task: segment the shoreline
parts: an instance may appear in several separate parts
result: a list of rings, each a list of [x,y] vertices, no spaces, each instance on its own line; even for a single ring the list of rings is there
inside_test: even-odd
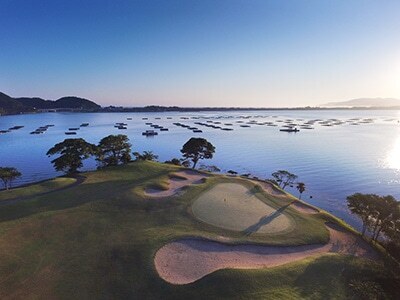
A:
[[[117,107],[113,108],[103,107],[99,110],[80,110],[72,111],[67,108],[54,111],[42,111],[20,112],[9,114],[0,114],[0,117],[9,116],[39,114],[50,113],[69,113],[73,114],[78,113],[172,113],[170,112],[179,113],[208,112],[226,112],[269,111],[375,111],[393,111],[400,110],[399,106],[391,107],[276,107],[266,108],[242,107],[170,107],[160,107],[156,106],[155,108],[139,107]]]

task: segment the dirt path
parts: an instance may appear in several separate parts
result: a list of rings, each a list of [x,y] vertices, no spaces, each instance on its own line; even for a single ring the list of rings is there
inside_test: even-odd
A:
[[[170,174],[170,177],[168,181],[168,189],[164,190],[151,188],[146,189],[145,192],[146,196],[158,198],[169,197],[174,195],[178,193],[184,187],[193,184],[199,184],[203,182],[201,181],[209,175],[200,173],[195,171],[189,170],[184,170],[186,171],[181,171]]]
[[[194,282],[209,274],[218,270],[227,268],[244,269],[253,269],[271,267],[277,266],[296,261],[315,255],[332,252],[363,257],[370,259],[379,259],[374,250],[363,240],[359,237],[333,224],[326,224],[330,234],[330,241],[325,245],[318,244],[314,245],[294,246],[270,246],[248,245],[233,245],[201,239],[185,239],[167,244],[157,251],[154,261],[156,269],[160,277],[166,281],[173,284],[186,284]]]
[[[39,193],[28,196],[13,198],[14,199],[0,201],[0,206],[5,205],[9,205],[18,203],[26,201],[31,199],[34,197],[42,196],[61,191],[69,189],[77,186],[83,183],[86,179],[86,177],[82,175],[78,175],[73,177],[71,177],[76,179],[77,180],[73,183],[63,187],[53,190],[41,193]]]

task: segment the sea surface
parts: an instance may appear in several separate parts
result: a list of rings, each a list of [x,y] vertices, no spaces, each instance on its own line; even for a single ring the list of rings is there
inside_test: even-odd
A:
[[[318,111],[314,110],[288,111],[277,111],[201,112],[181,113],[49,113],[6,116],[0,116],[0,130],[5,130],[13,126],[25,126],[0,135],[0,166],[14,166],[24,174],[14,185],[25,184],[61,175],[53,169],[50,158],[46,156],[47,149],[69,137],[81,137],[92,143],[98,143],[101,138],[110,134],[126,134],[130,139],[133,151],[151,150],[159,156],[159,161],[164,161],[175,157],[180,158],[182,145],[191,137],[204,137],[216,147],[214,158],[200,163],[218,166],[223,172],[234,170],[240,174],[249,173],[260,178],[270,178],[272,172],[282,169],[287,170],[298,175],[298,180],[306,184],[306,192],[302,195],[303,200],[327,210],[358,228],[360,222],[348,212],[346,205],[346,196],[356,192],[386,195],[390,194],[400,199],[400,111],[388,110],[332,110]],[[301,125],[308,122],[313,129],[301,129],[296,133],[281,132],[282,125],[292,123]],[[153,137],[142,136],[143,131],[153,129],[146,122],[168,127],[169,131],[158,131],[158,135]],[[89,123],[89,127],[81,127],[74,136],[64,135],[68,128],[79,127],[81,123]],[[172,124],[177,122],[201,129],[202,133],[195,133],[188,129]],[[33,130],[46,125],[55,125],[42,134],[30,134]],[[96,164],[93,159],[85,161],[84,170],[96,169]],[[228,131],[196,124],[194,122],[234,129]],[[118,129],[114,126],[117,122],[126,123],[127,129]],[[293,187],[290,192],[298,194]]]

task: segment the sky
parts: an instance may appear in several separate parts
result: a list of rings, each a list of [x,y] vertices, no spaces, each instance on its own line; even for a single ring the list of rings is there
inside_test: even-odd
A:
[[[126,1],[122,0],[70,0],[66,1],[52,0],[0,0],[0,91],[14,97],[31,96],[53,99],[68,95],[84,97],[103,105],[141,106],[150,105],[262,107],[290,107],[314,105],[363,97],[387,97],[400,98],[400,1],[378,0],[292,0],[161,0]]]

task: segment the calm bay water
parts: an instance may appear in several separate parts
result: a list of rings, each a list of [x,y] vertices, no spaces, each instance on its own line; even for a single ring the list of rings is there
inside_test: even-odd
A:
[[[286,169],[298,175],[300,180],[306,183],[307,190],[303,195],[304,200],[327,210],[344,219],[357,228],[360,223],[348,213],[346,206],[346,196],[356,192],[384,194],[391,194],[400,200],[400,126],[397,121],[400,117],[400,111],[349,111],[332,110],[328,111],[272,111],[181,113],[51,113],[0,117],[0,131],[20,124],[25,128],[0,135],[0,166],[13,166],[19,169],[24,175],[14,184],[19,185],[53,177],[61,174],[54,171],[49,159],[45,154],[50,147],[68,137],[63,133],[71,127],[76,127],[85,122],[90,123],[89,127],[81,128],[74,137],[81,137],[92,143],[98,143],[101,138],[110,134],[127,134],[133,145],[133,151],[151,150],[156,153],[161,161],[180,156],[180,148],[190,137],[199,136],[206,138],[216,146],[216,153],[214,159],[202,163],[209,165],[215,165],[225,171],[232,169],[240,173],[248,173],[261,178],[270,178],[273,171],[280,169]],[[285,123],[275,121],[291,119],[296,123],[319,119],[323,120],[336,119],[347,122],[341,125],[329,127],[316,123],[313,130],[302,130],[297,133],[280,132],[278,127],[251,124],[248,128],[239,126],[251,121],[262,122],[273,122],[280,126]],[[152,122],[170,129],[152,138],[146,138],[140,133],[151,128],[144,122]],[[221,122],[218,126],[234,128],[234,131],[224,131],[193,124],[206,121]],[[39,135],[28,134],[37,128],[47,124],[55,124],[46,133]],[[173,125],[174,121],[197,127],[204,132],[194,133],[187,129]],[[374,119],[372,123],[363,123],[357,126],[351,125],[353,118]],[[119,130],[113,126],[117,122],[128,123],[128,130]],[[84,169],[88,170],[96,168],[94,160],[86,160]],[[145,116],[149,120],[142,120]],[[229,126],[224,123],[234,124]]]

